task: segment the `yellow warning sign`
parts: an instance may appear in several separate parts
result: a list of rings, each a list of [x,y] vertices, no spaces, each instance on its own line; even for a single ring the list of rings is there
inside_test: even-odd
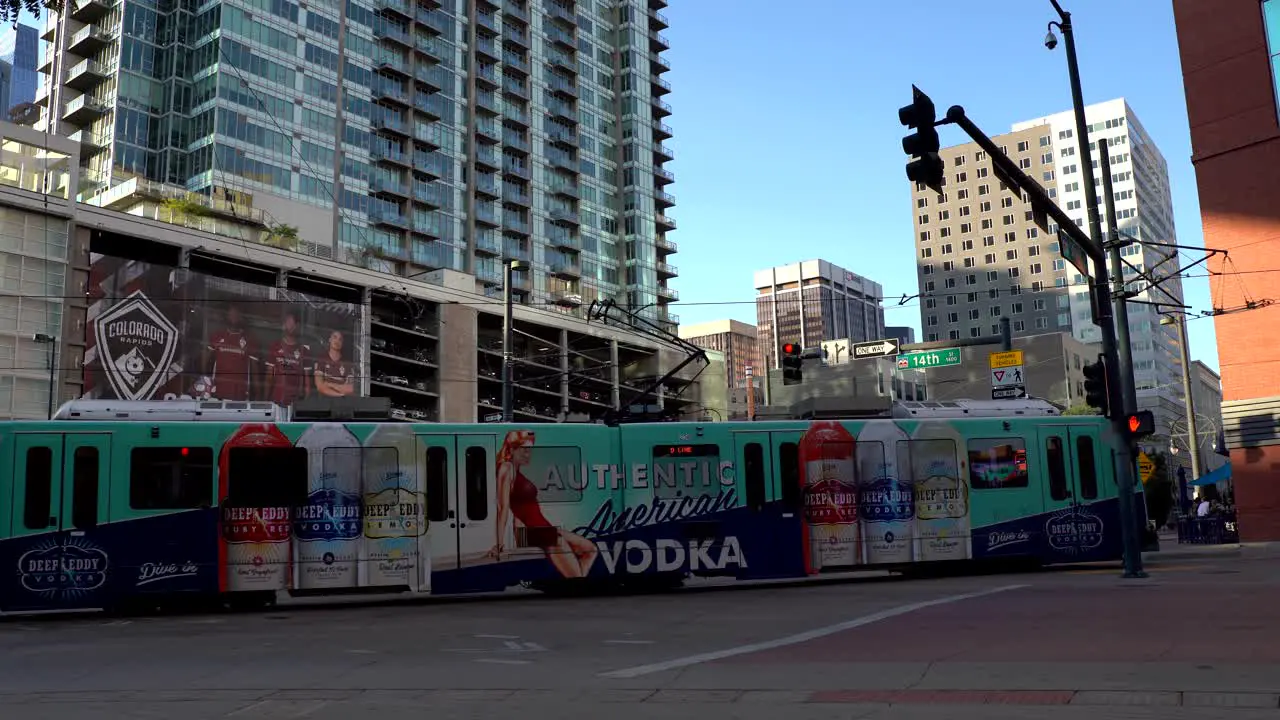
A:
[[[1023,365],[1023,351],[1019,350],[995,352],[989,354],[990,369],[995,369],[1020,366]]]
[[[1156,467],[1152,459],[1144,453],[1140,453],[1138,457],[1137,464],[1139,475],[1141,480],[1145,485],[1154,475]]]

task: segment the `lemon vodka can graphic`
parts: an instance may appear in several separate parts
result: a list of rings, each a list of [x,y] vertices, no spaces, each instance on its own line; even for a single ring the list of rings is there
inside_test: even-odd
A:
[[[916,560],[925,561],[964,560],[971,557],[971,540],[968,480],[961,454],[965,452],[965,441],[960,432],[949,422],[922,422],[917,426],[910,442],[902,445],[910,451],[899,455],[899,466],[904,467],[903,476],[913,486],[915,507]]]
[[[802,473],[805,520],[809,530],[810,557],[813,569],[856,565],[862,561],[862,546],[857,513],[856,455],[854,438],[839,421],[812,422],[800,440],[799,451]]]
[[[355,587],[358,582],[358,563],[362,531],[361,483],[362,467],[362,450],[360,442],[348,428],[339,423],[321,423],[310,426],[298,440],[297,447],[306,449],[308,460],[308,483],[306,504],[295,510],[293,522],[294,532],[294,587],[308,589]]]
[[[907,445],[908,435],[892,420],[868,421],[859,433],[857,439],[857,453],[859,488],[858,507],[867,563],[907,563],[913,560],[914,515],[915,511],[911,484],[903,479],[897,458],[900,443]]]
[[[364,443],[362,456],[364,505],[360,579],[361,586],[408,586],[418,590],[429,582],[429,554],[422,552],[426,533],[425,496],[420,487],[416,469],[419,443],[410,425],[381,424],[374,429]]]

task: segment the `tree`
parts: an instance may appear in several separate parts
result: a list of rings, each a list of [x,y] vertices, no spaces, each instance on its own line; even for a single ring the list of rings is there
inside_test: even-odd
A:
[[[16,25],[23,10],[38,18],[45,7],[55,13],[61,11],[62,3],[55,0],[0,0],[0,17],[4,22],[11,23]]]
[[[1072,406],[1066,410],[1062,412],[1062,415],[1067,416],[1094,415],[1098,415],[1099,413],[1098,409],[1091,406],[1080,404]]]
[[[288,250],[296,250],[299,244],[298,227],[279,223],[274,223],[268,226],[267,234],[264,240],[264,244],[275,247]]]
[[[201,201],[200,197],[192,193],[188,193],[184,196],[164,198],[162,206],[170,212],[176,221],[185,221],[187,217],[203,217],[211,214],[210,209]],[[12,0],[0,0],[0,2],[6,2]]]

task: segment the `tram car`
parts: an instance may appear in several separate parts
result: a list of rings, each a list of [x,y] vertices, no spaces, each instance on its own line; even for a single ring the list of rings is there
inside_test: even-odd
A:
[[[391,422],[293,422],[285,409],[266,403],[76,401],[60,408],[54,420],[0,422],[0,612],[107,608],[139,602],[271,603],[282,593],[311,594],[400,591],[427,594],[498,592],[520,585],[551,589],[575,582],[676,583],[691,575],[741,579],[796,578],[817,573],[1015,559],[1047,564],[1114,560],[1121,556],[1120,507],[1116,477],[1124,442],[1103,417],[1063,416],[1047,401],[896,402],[886,417],[809,421],[601,424],[447,424]],[[1145,504],[1138,486],[1133,505],[1145,525]]]

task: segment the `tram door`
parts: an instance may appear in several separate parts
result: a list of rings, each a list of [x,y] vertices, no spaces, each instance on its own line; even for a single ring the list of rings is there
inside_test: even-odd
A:
[[[1044,531],[1048,553],[1060,560],[1086,561],[1096,556],[1105,554],[1105,548],[1119,539],[1107,537],[1119,531],[1100,506],[1099,478],[1101,470],[1097,429],[1087,426],[1043,427],[1039,432],[1041,466],[1044,470],[1042,486],[1047,517]]]
[[[494,547],[496,487],[495,476],[495,436],[489,435],[418,435],[424,458],[420,462],[426,471],[425,488],[433,573],[464,570],[494,563],[487,553]],[[433,592],[454,592],[489,589],[479,573],[456,572],[441,578],[432,577]],[[504,550],[509,554],[515,545],[509,537]]]
[[[108,433],[24,433],[14,435],[13,495],[10,499],[14,574],[0,594],[5,610],[63,609],[100,607],[108,589],[109,549],[101,545],[97,531],[108,496],[111,439]]]
[[[739,495],[738,506],[746,509],[749,544],[742,547],[749,560],[740,578],[792,577],[804,574],[804,543],[798,451],[800,432],[747,431],[735,433],[736,466],[738,470],[737,491]]]

